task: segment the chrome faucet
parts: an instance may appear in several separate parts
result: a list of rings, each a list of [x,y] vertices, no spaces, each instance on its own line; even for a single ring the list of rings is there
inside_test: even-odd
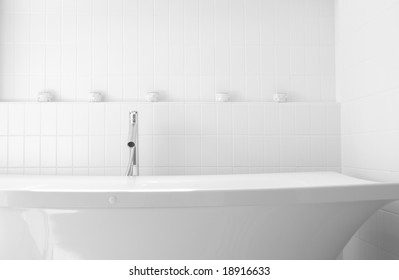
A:
[[[136,111],[130,111],[129,114],[129,130],[127,142],[127,146],[129,147],[129,159],[127,168],[126,172],[126,176],[138,176],[139,174],[138,150],[138,112]]]

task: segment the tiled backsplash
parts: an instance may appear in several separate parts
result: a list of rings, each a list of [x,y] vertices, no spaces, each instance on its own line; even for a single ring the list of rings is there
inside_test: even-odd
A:
[[[126,143],[128,111],[136,108],[140,114],[140,158],[141,174],[209,174],[315,170],[336,169],[340,167],[339,136],[339,107],[335,102],[334,0],[81,0],[0,0],[0,115],[0,169],[1,173],[64,174],[122,174],[127,161]],[[76,101],[46,104],[34,103],[40,91],[53,92],[57,101]],[[306,103],[273,104],[264,101],[271,101],[274,92],[289,92],[290,101]],[[162,103],[140,103],[148,91],[160,91]],[[109,102],[96,104],[84,102],[92,91],[101,92]],[[218,104],[213,102],[217,92],[228,92],[235,103]]]
[[[144,94],[149,91],[161,91],[164,101],[213,101],[216,92],[230,92],[234,101],[270,101],[274,92],[279,91],[289,92],[292,101],[335,101],[334,22],[334,0],[126,0],[0,0],[0,101],[34,101],[39,92],[46,90],[54,93],[58,101],[86,101],[88,92],[99,91],[105,95],[107,101],[131,101],[144,100]]]
[[[100,103],[65,103],[1,102],[0,107],[0,172],[12,174],[119,175],[124,174],[128,152],[126,145],[129,110],[139,110],[139,151],[140,171],[142,175],[181,174],[208,174],[335,170],[340,170],[340,109],[337,103],[287,103],[283,104],[271,103],[216,103],[212,102],[192,103],[173,102],[169,103],[118,102]]]

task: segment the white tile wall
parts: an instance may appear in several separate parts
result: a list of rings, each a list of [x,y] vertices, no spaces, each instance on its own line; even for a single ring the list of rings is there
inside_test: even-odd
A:
[[[0,107],[0,173],[51,174],[100,174],[119,175],[123,174],[127,160],[126,138],[128,127],[128,110],[139,110],[139,131],[140,167],[143,175],[150,174],[211,174],[277,172],[283,171],[340,170],[339,105],[335,103],[289,103],[285,104],[269,103],[215,103],[211,102],[189,103],[174,102],[170,103],[114,102],[104,103],[63,103],[1,102]],[[312,124],[328,118],[329,122],[323,122],[325,129],[312,129]]]
[[[143,100],[145,92],[160,91],[164,101],[213,101],[215,93],[221,91],[231,92],[234,101],[270,101],[274,91],[288,91],[293,101],[335,101],[334,44],[334,11],[333,0],[161,0],[145,0],[0,0],[0,101],[31,101],[36,99],[37,93],[44,90],[54,92],[58,101],[86,101],[88,91],[101,91],[108,101],[132,101]]]
[[[344,173],[363,178],[379,181],[399,181],[399,175],[399,109],[399,39],[396,35],[399,24],[399,0],[371,1],[338,0],[336,9],[337,19],[337,71],[338,95],[342,102],[342,165]],[[344,252],[344,257],[353,258],[380,258],[395,259],[399,258],[399,251],[397,247],[399,236],[398,232],[399,224],[399,204],[395,203],[380,211],[361,228],[356,236],[348,245]]]

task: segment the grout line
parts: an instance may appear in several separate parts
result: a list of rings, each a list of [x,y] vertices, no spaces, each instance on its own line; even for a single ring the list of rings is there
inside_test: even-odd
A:
[[[74,171],[75,167],[74,162],[74,142],[75,138],[74,133],[74,120],[73,122],[74,116],[74,105],[72,105],[70,106],[71,110],[71,116],[72,114],[71,120],[72,118],[71,125],[71,134],[72,132],[71,141],[71,149],[72,147],[71,156],[72,174],[73,176],[75,172]]]
[[[219,174],[219,168],[218,170],[219,164],[219,129],[219,121],[220,123],[219,114],[220,107],[217,103],[215,106],[216,116],[216,144],[216,161],[215,166],[216,164],[217,168],[216,174]]]
[[[155,144],[155,137],[156,137],[154,132],[155,132],[154,126],[155,127],[154,123],[155,117],[155,112],[154,108],[155,106],[151,104],[152,120],[152,124],[151,122],[152,128],[152,148],[151,146],[152,152],[152,175],[155,175]]]
[[[383,169],[371,168],[359,167],[355,167],[348,165],[342,165],[342,168],[347,168],[351,169],[364,170],[380,172],[383,172],[393,174],[398,174],[399,176],[399,171],[397,170],[391,170]]]
[[[199,103],[200,111],[200,132],[199,141],[200,139],[199,147],[200,151],[199,152],[199,162],[201,167],[200,174],[203,175],[203,150],[202,145],[204,137],[203,130],[204,123],[203,125],[204,119],[203,110],[204,105],[200,104]],[[186,148],[187,150],[187,147]]]
[[[122,51],[122,70],[121,68],[122,75],[121,79],[122,85],[122,93],[121,100],[124,101],[126,100],[125,95],[125,58],[124,60],[125,56],[125,21],[125,1],[123,0],[121,1],[122,7],[122,16],[121,14],[122,20],[122,47],[121,45]]]
[[[236,162],[235,163],[237,154],[235,150],[236,142],[236,137],[237,137],[234,120],[234,104],[229,104],[231,109],[231,114],[230,119],[231,117],[232,131],[232,156],[233,154],[231,166],[232,166],[232,174],[234,174],[238,168],[237,169]],[[248,100],[247,95],[247,67],[246,62],[247,64],[246,55],[246,30],[245,32],[246,24],[246,0],[243,1],[244,7],[244,58],[245,64],[244,62],[245,84],[245,100]],[[229,51],[229,61],[231,67],[230,57],[231,59],[231,50],[229,46],[230,53]],[[231,7],[229,4],[229,19],[231,16]],[[231,35],[231,33],[229,36],[229,43],[231,47]],[[229,66],[229,75],[231,78],[231,71]],[[231,91],[231,84],[229,85],[229,86]],[[230,21],[229,23],[229,28],[230,26]]]
[[[171,78],[170,80],[171,72],[171,65],[170,61],[171,53],[170,35],[171,25],[170,21],[171,15],[170,8],[170,4],[169,0],[168,1],[168,80],[167,78],[168,82],[169,91],[170,91],[171,85]]]
[[[39,132],[40,130],[39,139],[39,174],[42,174],[42,104],[39,103],[38,107],[39,109]]]
[[[91,21],[90,28],[91,32],[90,37],[90,48],[91,52],[90,57],[91,61],[90,62],[90,86],[92,92],[94,89],[94,65],[94,42],[93,44],[94,38],[94,31],[93,33],[94,27],[94,1],[96,0],[91,0],[91,6],[90,13]],[[76,77],[76,88],[77,90],[77,86],[78,80]],[[76,0],[76,6],[78,1],[80,0]],[[77,25],[77,31],[78,29],[78,23]],[[78,57],[78,52],[77,54],[77,59]],[[78,61],[77,63],[77,68],[78,66]]]
[[[197,10],[197,14],[198,36],[198,61],[198,69],[199,78],[198,76],[199,86],[199,94],[196,101],[201,101],[203,100],[202,93],[203,89],[202,80],[202,55],[201,34],[200,8],[200,0],[197,0],[196,3]],[[202,175],[202,171],[201,169],[201,173]]]
[[[91,147],[90,142],[92,135],[90,135],[90,104],[88,104],[85,106],[87,109],[87,128],[87,170],[88,174],[90,175],[89,171],[90,165],[90,149]]]
[[[137,21],[137,30],[136,34],[137,48],[137,88],[138,88],[136,96],[136,101],[139,101],[140,99],[140,93],[142,82],[142,75],[140,75],[140,13],[139,9],[140,9],[139,1],[137,0],[136,1]]]
[[[56,175],[58,172],[58,139],[59,141],[58,132],[58,124],[57,126],[58,118],[58,104],[56,105],[55,116],[55,132],[56,136],[54,137],[55,141],[55,167]]]
[[[79,0],[75,0],[76,10],[76,15],[75,24],[76,22],[75,33],[76,31],[75,37],[76,41],[75,46],[75,71],[74,75],[75,79],[75,91],[74,95],[75,95],[74,99],[75,103],[78,99],[77,97],[78,87],[78,36],[79,29],[78,26],[78,14],[77,1]],[[93,16],[91,19],[91,28],[93,24]],[[91,56],[93,56],[93,51],[91,47]]]
[[[9,139],[10,135],[9,134],[9,124],[10,120],[9,115],[10,115],[9,108],[9,104],[6,104],[7,118],[7,126],[6,130],[7,134],[6,136],[7,152],[6,168],[6,172],[8,175],[9,163],[10,157],[9,153],[10,149],[9,144],[10,140]]]
[[[213,72],[213,84],[214,82],[213,96],[215,96],[216,92],[216,12],[215,1],[218,1],[216,0],[212,0],[213,2],[213,42],[214,46],[213,47]]]
[[[243,0],[243,22],[244,42],[244,71],[245,75],[244,80],[245,87],[244,92],[244,100],[247,101],[248,101],[248,69],[247,65],[248,61],[247,56],[247,22],[246,24],[247,17],[247,13],[246,0]]]
[[[187,125],[186,121],[187,111],[187,104],[186,104],[182,106],[184,106],[184,113],[185,117],[184,120],[184,151],[184,159],[185,165],[184,170],[184,174],[187,175],[187,146],[186,144],[188,139],[186,127]]]
[[[322,28],[320,23],[321,21],[321,6],[319,2],[318,4],[318,21],[319,19],[318,26],[318,38],[319,36],[318,48],[319,52],[318,57],[319,70],[318,81],[319,100],[325,100],[325,97],[321,96],[323,95],[322,90],[322,83],[321,79],[324,75],[320,73],[321,67],[321,49],[322,45],[321,40]]]
[[[153,67],[152,72],[153,70],[152,83],[152,91],[155,91],[156,72],[155,70],[156,66],[156,56],[155,54],[156,50],[155,41],[156,43],[155,24],[156,20],[155,19],[155,0],[152,1],[153,7],[152,11],[153,15],[153,26],[152,30],[153,34],[153,50],[152,48],[153,54]]]
[[[292,80],[293,75],[292,64],[292,59],[291,54],[292,44],[289,44],[287,48],[288,48],[288,71],[289,75],[288,79],[289,79],[287,90],[289,90],[291,93],[292,91],[292,86],[293,78]],[[291,22],[292,20],[290,16],[290,12],[288,8],[287,18],[288,16],[288,31],[289,41],[291,42],[292,31],[291,28]]]
[[[183,40],[183,47],[182,51],[183,59],[183,80],[184,86],[183,84],[184,97],[184,101],[187,101],[187,82],[186,63],[186,56],[185,31],[185,2],[184,0],[182,1],[183,21],[182,25],[183,27],[183,34],[182,32]]]
[[[47,18],[47,0],[44,0],[44,12],[45,28],[45,34],[44,51],[44,90],[47,90],[47,46],[48,42],[47,41],[48,37],[47,30],[48,23]]]
[[[281,157],[282,151],[282,131],[281,127],[282,129],[281,108],[281,104],[277,104],[278,108],[278,119],[279,127],[278,125],[279,132],[278,136],[279,142],[279,171],[281,174],[282,170],[282,155]]]
[[[63,95],[62,86],[63,68],[62,70],[63,62],[62,64],[63,45],[63,23],[64,13],[62,7],[62,3],[61,1],[60,8],[60,19],[59,17],[60,31],[59,37],[60,43],[60,51],[58,60],[59,60],[60,75],[59,80],[59,94],[60,92],[59,99],[62,100],[63,100],[62,95]]]
[[[110,85],[109,87],[110,79],[110,72],[109,68],[110,64],[110,16],[109,12],[110,0],[107,0],[107,39],[107,46],[106,44],[107,50],[107,81],[107,85],[106,87],[107,91],[106,95],[108,95],[108,99],[110,97],[109,92],[110,94]]]
[[[33,100],[30,95],[31,95],[31,80],[32,72],[31,68],[32,68],[31,64],[31,60],[32,38],[31,29],[29,26],[29,36],[28,34],[29,49],[28,68],[28,90],[27,94],[28,100]],[[29,23],[30,27],[32,23],[31,2],[29,0]]]
[[[105,170],[107,165],[106,162],[107,162],[106,157],[106,150],[107,145],[106,140],[107,139],[106,134],[106,120],[105,122],[106,114],[106,106],[100,103],[102,108],[102,113],[104,117],[103,127],[104,131],[102,137],[103,135],[103,166],[104,172],[103,170],[103,175],[107,175],[106,174]]]
[[[236,141],[236,132],[234,120],[234,106],[229,104],[231,109],[230,114],[232,115],[230,115],[232,127],[231,126],[232,132],[231,130],[232,136],[232,152],[232,160],[231,164],[232,168],[232,173],[234,173],[235,168],[236,170],[236,165],[235,161],[236,155],[235,147]]]

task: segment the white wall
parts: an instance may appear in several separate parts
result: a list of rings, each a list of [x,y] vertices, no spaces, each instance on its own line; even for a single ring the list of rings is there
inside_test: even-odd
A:
[[[345,0],[338,0],[336,9],[337,19],[337,71],[338,91],[342,104],[342,166],[344,173],[363,178],[381,181],[399,181],[399,46],[399,0],[369,0],[365,1]],[[399,205],[392,204],[375,214],[359,231],[344,251],[344,258],[384,258],[399,258]]]
[[[270,103],[251,103],[243,102],[216,104],[212,102],[191,103],[177,102],[170,103],[118,102],[97,103],[77,102],[59,103],[1,102],[0,107],[0,173],[17,174],[102,175],[124,175],[128,152],[127,148],[128,114],[129,110],[139,110],[139,152],[140,170],[142,175],[170,175],[247,173],[340,170],[340,136],[339,105],[335,103],[288,103],[284,104]]]
[[[37,93],[44,90],[53,91],[58,101],[86,101],[88,91],[99,91],[105,94],[107,101],[130,101],[143,100],[144,93],[155,90],[162,92],[165,101],[213,101],[215,92],[230,91],[235,101],[270,101],[274,91],[290,91],[293,101],[335,101],[334,52],[334,19],[333,0],[102,0],[0,0],[0,101],[29,101],[36,100]]]
[[[134,109],[140,110],[140,160],[142,174],[208,174],[324,170],[340,170],[339,107],[335,102],[334,27],[334,11],[333,0],[61,0],[0,0],[0,101],[0,131],[0,172],[12,174],[99,174],[120,175],[125,166],[127,153],[125,145],[127,112]],[[40,104],[33,102],[41,90],[54,92],[57,101],[81,101],[64,103]],[[277,90],[289,92],[291,100],[309,103],[274,104],[268,102]],[[89,91],[101,91],[111,103],[93,104],[85,103]],[[162,103],[153,104],[143,103],[145,93],[153,90],[162,92]],[[214,94],[220,91],[230,92],[234,103],[214,104]]]
[[[120,175],[126,164],[126,123],[128,110],[138,109],[140,116],[140,161],[143,174],[208,174],[327,170],[340,170],[339,106],[335,102],[334,23],[334,0],[42,0],[0,0],[0,124],[0,172],[12,174],[99,174]],[[277,104],[268,103],[276,91],[287,91],[292,101],[299,101],[304,103]],[[40,91],[52,91],[60,103],[40,104],[33,102]],[[107,103],[95,104],[85,103],[89,91],[103,92]],[[161,91],[163,103],[143,103],[145,92]],[[234,103],[214,104],[215,92],[230,92]]]

